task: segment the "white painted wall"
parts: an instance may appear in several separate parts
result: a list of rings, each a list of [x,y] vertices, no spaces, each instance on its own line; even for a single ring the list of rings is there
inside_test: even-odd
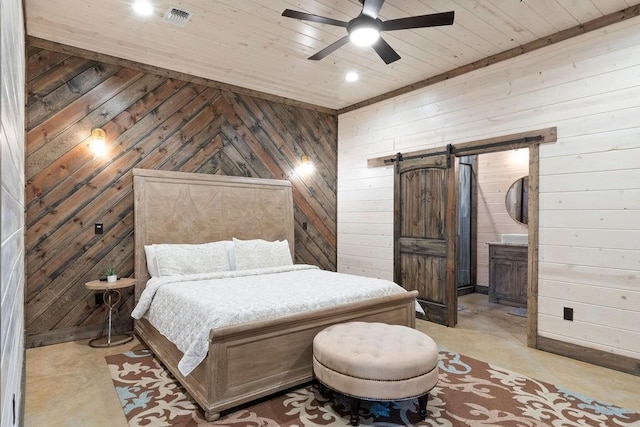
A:
[[[539,335],[640,359],[640,17],[631,19],[444,82],[367,107],[341,115],[339,119],[338,204],[338,271],[392,279],[393,171],[391,167],[367,169],[366,162],[369,158],[554,126],[558,128],[558,143],[542,145],[540,151]],[[574,322],[562,320],[563,306],[574,307]]]
[[[517,180],[528,174],[528,149],[522,149],[478,155],[477,180],[477,277],[476,284],[485,287],[489,286],[488,273],[489,259],[488,242],[501,242],[501,234],[528,234],[527,226],[517,222],[510,217],[507,211],[505,201],[507,192],[512,184]]]
[[[21,0],[0,0],[0,156],[1,160],[0,175],[1,200],[0,205],[1,230],[0,235],[0,382],[0,427],[22,425],[21,408],[23,390],[22,377],[24,362],[24,175],[24,143],[25,101],[24,92],[25,84],[24,23]]]

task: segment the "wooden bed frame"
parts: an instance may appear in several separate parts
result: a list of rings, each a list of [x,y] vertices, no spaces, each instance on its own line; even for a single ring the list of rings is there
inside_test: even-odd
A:
[[[185,378],[176,367],[183,354],[145,319],[136,321],[135,331],[203,409],[208,421],[216,420],[222,411],[253,400],[312,380],[312,340],[319,331],[332,324],[350,321],[374,321],[415,327],[415,301],[417,291],[262,321],[258,321],[210,331],[208,357]],[[143,245],[157,243],[201,243],[235,238],[244,239],[287,240],[294,255],[294,221],[291,183],[286,181],[134,169],[135,259],[136,303],[149,277]]]

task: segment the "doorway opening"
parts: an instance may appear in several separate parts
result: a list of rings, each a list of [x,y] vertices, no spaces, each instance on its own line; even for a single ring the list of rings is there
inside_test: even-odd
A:
[[[529,152],[526,148],[458,157],[457,162],[458,186],[458,234],[457,269],[458,325],[466,329],[490,332],[518,343],[527,337],[527,319],[528,225],[528,196]]]
[[[537,348],[538,230],[539,144],[557,141],[556,128],[543,129],[425,150],[382,157],[368,160],[368,167],[394,166],[394,281],[409,290],[418,290],[418,301],[426,311],[426,319],[452,327],[456,325],[458,314],[458,263],[462,263],[458,256],[470,258],[464,261],[467,268],[460,274],[469,276],[470,282],[459,286],[471,288],[473,271],[472,250],[458,252],[458,243],[459,176],[456,171],[467,162],[459,158],[519,149],[528,149],[528,183],[526,196],[519,194],[519,201],[527,200],[527,209],[519,208],[520,215],[526,215],[528,219],[526,261],[522,260],[513,268],[526,276],[526,290],[525,297],[527,308],[527,346]],[[501,263],[498,268],[502,275],[512,274]],[[497,294],[496,298],[506,300],[513,296]]]

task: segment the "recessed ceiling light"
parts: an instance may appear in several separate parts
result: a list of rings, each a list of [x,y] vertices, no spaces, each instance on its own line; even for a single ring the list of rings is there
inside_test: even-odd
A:
[[[138,15],[143,16],[150,16],[153,12],[153,7],[151,3],[149,1],[145,0],[137,0],[132,4],[133,9]]]
[[[357,72],[348,72],[345,76],[345,80],[349,82],[354,82],[358,80],[359,78],[359,76]]]

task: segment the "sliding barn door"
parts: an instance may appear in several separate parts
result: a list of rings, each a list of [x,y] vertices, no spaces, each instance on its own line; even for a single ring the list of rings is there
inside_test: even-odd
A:
[[[457,284],[455,267],[456,257],[457,224],[456,215],[456,181],[453,156],[448,154],[439,154],[420,158],[396,159],[396,166],[394,195],[395,199],[394,232],[394,280],[406,289],[418,291],[420,303],[425,310],[427,319],[448,326],[455,326],[457,319]]]

